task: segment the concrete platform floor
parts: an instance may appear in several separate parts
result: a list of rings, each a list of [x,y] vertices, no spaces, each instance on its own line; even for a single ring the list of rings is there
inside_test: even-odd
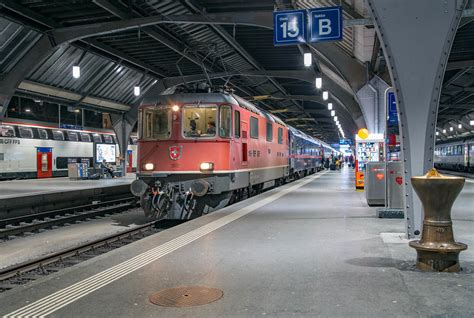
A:
[[[126,184],[130,184],[135,178],[135,174],[128,174],[124,177],[111,179],[89,180],[73,180],[66,177],[39,179],[28,179],[4,181],[0,181],[0,200],[3,199],[15,197],[20,197],[32,194],[45,194],[59,192],[107,187]]]
[[[375,209],[366,206],[364,193],[354,191],[353,171],[346,169],[341,172],[330,172],[306,178],[149,237],[14,290],[0,295],[0,314],[6,317],[44,316],[55,317],[320,317],[474,317],[474,239],[472,223],[473,187],[467,187],[454,211],[456,239],[470,245],[469,251],[461,253],[462,273],[423,273],[414,269],[415,252],[403,238],[404,220],[374,218]],[[150,303],[147,296],[163,289],[189,285],[199,285],[223,289],[224,295],[222,299],[207,305],[183,308],[160,307]]]

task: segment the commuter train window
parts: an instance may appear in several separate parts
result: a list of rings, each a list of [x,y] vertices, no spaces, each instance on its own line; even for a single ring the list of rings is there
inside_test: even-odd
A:
[[[62,131],[57,130],[53,130],[53,139],[56,140],[63,141],[64,139],[64,135]]]
[[[32,128],[28,127],[18,127],[19,131],[19,134],[21,138],[33,138],[33,133]]]
[[[0,153],[0,161],[4,161],[4,153]]]
[[[234,135],[236,138],[240,138],[240,129],[241,131],[240,124],[240,112],[236,110],[234,113]]]
[[[89,134],[87,133],[80,133],[81,141],[86,142],[91,142],[91,138]]]
[[[251,116],[250,119],[250,137],[253,138],[258,139],[259,132],[258,125],[258,119],[254,117]]]
[[[171,113],[170,109],[146,108],[143,113],[142,135],[143,139],[153,140],[160,139],[168,139],[171,135]]]
[[[15,137],[15,132],[13,127],[12,126],[0,125],[0,137]]]
[[[100,134],[94,133],[93,136],[93,141],[97,143],[102,143],[102,139]]]
[[[268,123],[267,121],[266,126],[266,139],[269,143],[270,142],[273,140],[273,127],[272,123]]]
[[[458,145],[458,155],[462,155],[463,154],[463,150],[461,145]]]
[[[68,131],[66,132],[67,134],[68,140],[71,141],[78,141],[78,134],[75,132]]]
[[[217,107],[212,105],[198,105],[194,106],[185,106],[183,112],[183,136],[195,138],[212,137],[216,136],[216,127]],[[224,124],[223,131],[220,131],[220,135],[226,137],[230,136],[230,128],[231,122],[226,121],[231,119],[230,117],[230,113],[224,112],[224,121],[221,120],[221,125]],[[225,130],[227,128],[227,136]]]
[[[47,130],[45,129],[38,129],[38,132],[40,139],[48,139],[48,137]]]
[[[104,142],[110,144],[114,143],[113,139],[111,135],[104,134],[104,136],[103,134]]]
[[[219,136],[225,138],[230,138],[231,136],[232,123],[231,112],[231,107],[229,106],[222,106],[220,107],[219,126]],[[208,127],[212,127],[210,126],[208,125]]]
[[[278,130],[278,144],[283,144],[283,129],[279,127]]]

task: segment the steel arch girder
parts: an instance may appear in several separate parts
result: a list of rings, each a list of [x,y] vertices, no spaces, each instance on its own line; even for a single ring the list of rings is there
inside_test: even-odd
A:
[[[412,176],[421,175],[433,167],[433,160],[436,120],[443,78],[454,37],[467,1],[397,0],[368,0],[370,10],[387,61],[392,82],[395,87],[400,120],[402,152],[404,160],[405,192],[405,213],[407,232],[409,239],[421,233],[423,215],[420,201],[414,194],[410,179]],[[424,40],[420,46],[420,39]]]
[[[3,118],[7,110],[8,105],[17,88],[27,74],[36,66],[38,62],[43,60],[49,56],[55,49],[47,36],[42,35],[28,51],[15,65],[12,69],[1,78],[0,83],[0,118]]]

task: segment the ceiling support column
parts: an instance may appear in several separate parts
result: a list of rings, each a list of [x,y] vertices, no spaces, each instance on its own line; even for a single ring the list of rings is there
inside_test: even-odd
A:
[[[388,64],[391,78],[396,94],[400,123],[402,154],[404,161],[405,193],[405,208],[406,228],[408,239],[418,236],[421,232],[423,213],[420,201],[415,195],[409,178],[422,175],[433,166],[433,159],[437,113],[444,74],[451,48],[462,13],[467,1],[463,0],[450,1],[434,0],[419,0],[415,1],[407,0],[368,0],[369,7],[384,54]]]

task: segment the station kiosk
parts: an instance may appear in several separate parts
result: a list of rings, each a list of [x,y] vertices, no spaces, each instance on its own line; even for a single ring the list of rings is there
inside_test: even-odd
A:
[[[365,185],[366,166],[368,162],[384,162],[384,138],[383,134],[370,134],[365,128],[365,131],[360,130],[356,137],[356,146],[355,150],[356,156],[356,189],[364,189]]]

